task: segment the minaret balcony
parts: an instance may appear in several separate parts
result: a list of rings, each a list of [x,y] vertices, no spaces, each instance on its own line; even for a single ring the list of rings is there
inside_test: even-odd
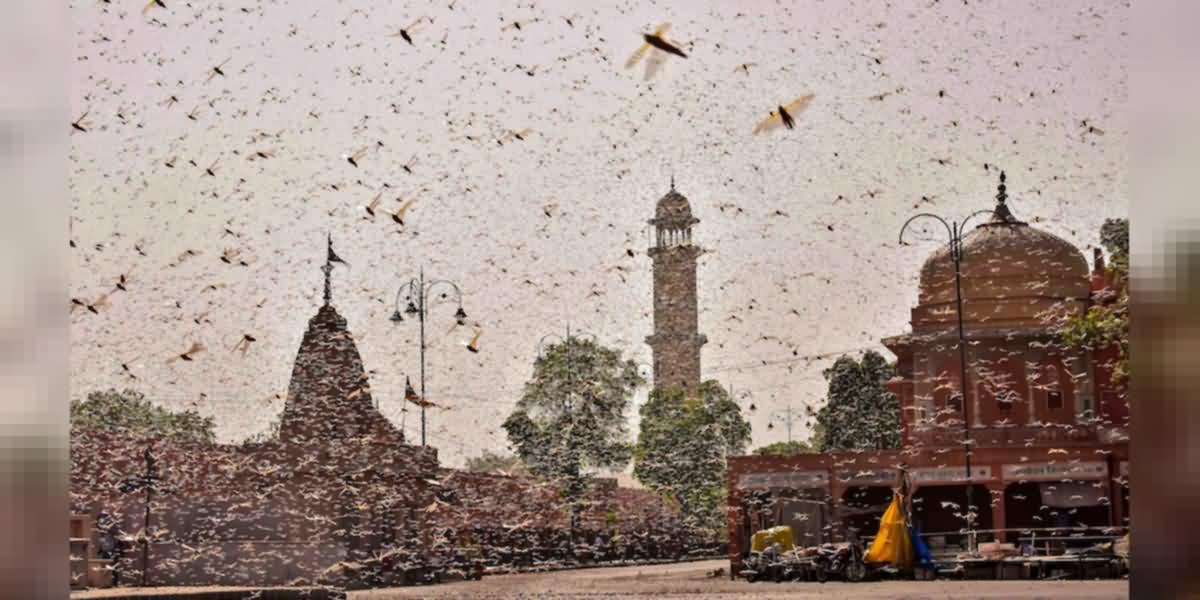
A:
[[[703,253],[703,249],[699,246],[689,243],[673,245],[653,246],[647,249],[647,255],[654,259],[661,254],[670,257],[680,256],[679,257],[693,258],[697,257]]]
[[[664,333],[656,333],[646,337],[645,342],[652,346],[676,343],[693,343],[699,346],[707,343],[707,337],[703,334],[686,334]]]

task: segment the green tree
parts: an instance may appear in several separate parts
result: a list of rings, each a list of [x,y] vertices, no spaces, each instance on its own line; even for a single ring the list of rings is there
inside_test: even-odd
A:
[[[1108,254],[1108,275],[1113,284],[1108,291],[1098,296],[1099,301],[1085,312],[1070,319],[1059,333],[1064,343],[1070,349],[1095,349],[1116,346],[1118,350],[1118,358],[1113,368],[1113,376],[1116,381],[1128,381],[1128,358],[1129,312],[1128,306],[1129,232],[1127,219],[1107,219],[1100,229],[1101,242]]]
[[[70,406],[70,422],[72,427],[81,430],[101,430],[118,431],[131,434],[207,443],[215,442],[215,423],[212,417],[203,417],[193,410],[176,412],[155,405],[148,401],[141,392],[129,389],[122,391],[112,389],[105,391],[94,391],[88,394],[85,400],[72,400]]]
[[[677,387],[653,391],[645,405],[640,409],[641,424],[634,456],[634,475],[649,488],[678,502],[684,516],[696,527],[721,528],[725,493],[725,456],[743,453],[750,439],[750,425],[741,415],[740,409],[717,381],[703,382],[695,394],[689,394]]]
[[[795,440],[772,443],[758,448],[753,451],[753,454],[762,456],[769,455],[776,455],[787,456],[814,453],[817,451],[808,443],[803,441]]]
[[[620,351],[603,347],[589,340],[571,337],[567,341],[550,346],[535,362],[533,378],[525,384],[524,393],[503,425],[519,459],[537,476],[556,482],[571,505],[573,528],[582,507],[580,503],[587,490],[587,470],[620,468],[628,463],[631,451],[625,414],[636,388],[645,383],[633,361],[622,359]]]
[[[1101,227],[1100,234],[1101,243],[1109,255],[1109,268],[1124,273],[1128,272],[1130,243],[1129,238],[1129,224],[1127,219],[1106,219]]]
[[[500,471],[510,474],[526,472],[527,470],[519,457],[511,455],[505,455],[488,451],[484,451],[480,456],[468,458],[465,466],[467,471],[473,473],[492,473]]]
[[[877,351],[865,351],[861,361],[849,356],[839,357],[832,366],[822,373],[829,383],[826,404],[816,412],[817,427],[821,433],[819,451],[842,450],[854,451],[898,448],[900,444],[900,401],[883,385],[895,375],[895,369]]]

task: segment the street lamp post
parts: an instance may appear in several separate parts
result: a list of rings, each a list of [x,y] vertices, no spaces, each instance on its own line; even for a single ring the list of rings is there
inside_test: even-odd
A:
[[[422,401],[420,406],[421,424],[421,447],[426,446],[425,383],[425,351],[426,347],[425,324],[430,293],[438,286],[447,286],[453,291],[457,309],[454,316],[459,325],[463,325],[467,316],[462,307],[462,294],[457,284],[447,280],[425,280],[422,268],[417,278],[413,278],[405,284],[401,285],[397,292],[394,312],[390,318],[393,323],[398,323],[404,320],[400,310],[400,302],[402,293],[407,303],[404,313],[411,316],[417,315],[420,327],[419,331],[420,391]],[[443,291],[440,298],[447,298],[447,292]]]
[[[973,218],[981,214],[997,214],[997,210],[985,210],[973,212],[961,221],[948,221],[942,217],[931,213],[921,213],[913,216],[906,221],[900,230],[899,243],[904,246],[903,236],[909,225],[914,221],[921,218],[931,218],[941,223],[946,229],[949,236],[949,255],[954,267],[958,346],[960,362],[960,396],[962,405],[963,439],[966,493],[966,515],[968,538],[968,548],[972,549],[974,516],[972,476],[971,471],[972,444],[970,432],[969,407],[966,363],[967,359],[963,315],[963,303],[961,283],[961,263],[963,256],[963,235],[966,230],[966,224]],[[1003,207],[1006,198],[1005,173],[1001,171],[998,198],[999,202],[998,207]]]
[[[587,339],[595,344],[596,336],[590,333],[573,333],[568,323],[565,337],[554,334],[548,334],[539,339],[537,346],[538,358],[542,358],[545,342],[556,340],[565,345],[568,376],[568,393],[565,400],[565,407],[569,420],[567,435],[570,455],[567,459],[571,461],[569,471],[571,479],[569,483],[572,497],[571,515],[569,525],[569,543],[573,549],[580,510],[579,500],[574,496],[580,493],[581,466],[577,451],[575,431],[574,379],[573,350],[571,342],[574,339]]]
[[[145,470],[143,474],[123,479],[118,488],[122,493],[132,493],[140,490],[145,492],[143,526],[141,538],[142,550],[142,563],[141,584],[143,588],[147,585],[151,508],[154,492],[171,493],[172,489],[160,485],[162,480],[158,472],[156,459],[153,454],[151,445],[144,449],[143,455]]]

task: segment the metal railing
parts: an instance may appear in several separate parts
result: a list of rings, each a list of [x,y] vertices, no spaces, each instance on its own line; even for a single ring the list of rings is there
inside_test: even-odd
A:
[[[922,532],[919,536],[925,539],[942,536],[966,537],[968,542],[966,551],[972,554],[978,553],[979,542],[995,541],[997,533],[1006,533],[1005,537],[1020,548],[1023,543],[1028,543],[1034,555],[1050,556],[1065,554],[1069,547],[1078,548],[1119,539],[1129,532],[1129,526],[1096,526],[1094,527],[1063,527],[1017,528],[964,530],[937,532]],[[875,536],[860,536],[865,546],[869,547]],[[1101,532],[1089,536],[1089,532]],[[931,552],[938,553],[930,546]],[[1046,532],[1050,535],[1038,535]],[[1039,548],[1038,542],[1044,544]],[[1080,542],[1092,542],[1086,544]]]

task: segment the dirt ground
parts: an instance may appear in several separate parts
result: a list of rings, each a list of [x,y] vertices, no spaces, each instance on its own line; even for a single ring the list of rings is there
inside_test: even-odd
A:
[[[1127,580],[1081,581],[897,581],[851,584],[841,583],[751,583],[729,580],[727,560],[664,565],[603,568],[553,572],[489,576],[480,581],[458,582],[439,585],[356,592],[350,595],[351,600],[381,600],[411,598],[716,598],[723,600],[764,597],[794,599],[829,597],[853,599],[964,599],[971,598],[992,599],[1103,600],[1129,598],[1129,586]],[[717,569],[725,569],[723,576],[711,578],[706,574]]]

